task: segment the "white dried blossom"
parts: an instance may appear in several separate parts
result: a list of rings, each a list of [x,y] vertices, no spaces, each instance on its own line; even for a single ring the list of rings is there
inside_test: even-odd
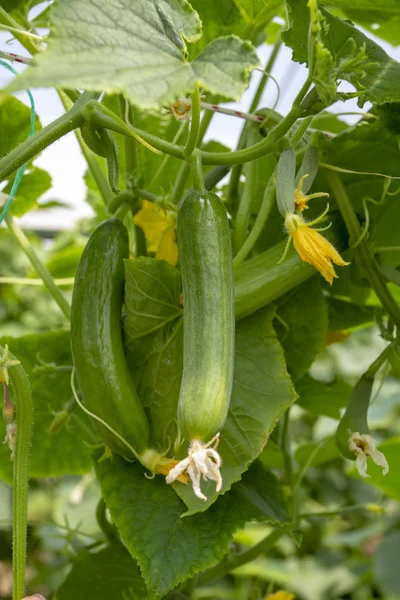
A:
[[[361,477],[366,478],[370,477],[367,473],[367,458],[370,457],[376,465],[381,466],[383,475],[387,474],[389,470],[389,467],[386,459],[383,453],[376,449],[376,443],[373,437],[367,434],[361,434],[358,432],[353,432],[350,436],[348,444],[349,450],[357,455],[356,462],[356,467]]]
[[[191,116],[192,105],[191,102],[191,98],[181,98],[174,103],[170,105],[170,109],[172,113],[177,120],[190,120]]]
[[[219,432],[211,441],[205,444],[199,440],[192,440],[189,447],[188,456],[171,469],[166,478],[166,482],[169,484],[175,481],[180,475],[186,471],[192,483],[193,490],[196,496],[205,502],[208,498],[203,494],[200,487],[202,476],[204,480],[211,480],[216,481],[216,491],[219,492],[222,488],[222,478],[220,473],[221,459],[216,449],[219,442]]]
[[[5,442],[3,443],[8,445],[11,451],[11,460],[15,459],[14,458],[14,455],[16,443],[16,439],[17,429],[16,423],[10,423],[12,424],[7,424],[6,431],[6,436],[4,441]]]

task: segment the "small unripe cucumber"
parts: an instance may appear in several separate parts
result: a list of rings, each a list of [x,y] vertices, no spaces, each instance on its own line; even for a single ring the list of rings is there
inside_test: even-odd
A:
[[[207,442],[222,428],[228,411],[232,388],[234,361],[234,292],[230,228],[225,208],[219,197],[212,193],[195,191],[188,194],[180,204],[177,221],[177,231],[183,290],[184,314],[184,366],[178,406],[178,424],[181,435],[187,440],[197,439]]]
[[[83,402],[87,409],[103,420],[130,444],[139,455],[147,448],[149,435],[148,421],[142,405],[132,381],[124,355],[121,325],[121,314],[124,286],[124,268],[123,259],[129,257],[128,233],[122,222],[117,219],[111,219],[100,224],[89,239],[80,260],[75,279],[71,315],[71,342],[74,364]],[[129,459],[133,457],[127,446],[113,434],[110,430],[93,419],[103,441],[112,450]]]

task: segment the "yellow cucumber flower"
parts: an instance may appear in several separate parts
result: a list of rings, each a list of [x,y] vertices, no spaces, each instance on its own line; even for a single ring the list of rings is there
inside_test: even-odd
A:
[[[156,258],[161,260],[165,260],[171,264],[176,265],[178,258],[178,250],[175,230],[176,214],[172,211],[168,211],[154,203],[143,199],[142,207],[136,214],[133,222],[143,230],[148,244],[148,251],[154,253]]]
[[[294,600],[295,596],[292,594],[282,590],[275,593],[271,594],[266,597],[266,600]]]
[[[309,208],[307,204],[310,199],[321,197],[326,197],[330,194],[323,192],[318,192],[311,194],[307,195],[302,191],[304,180],[310,175],[305,173],[299,180],[296,188],[294,194],[295,202],[295,206],[296,210],[301,212]]]
[[[303,261],[310,264],[316,268],[328,282],[332,285],[333,279],[337,277],[332,262],[340,266],[344,266],[349,264],[342,259],[340,255],[331,243],[322,236],[316,229],[312,229],[311,225],[317,222],[325,215],[327,211],[314,221],[307,223],[302,216],[292,213],[287,215],[285,219],[285,227],[289,235],[289,242],[293,239],[294,246],[300,257]]]

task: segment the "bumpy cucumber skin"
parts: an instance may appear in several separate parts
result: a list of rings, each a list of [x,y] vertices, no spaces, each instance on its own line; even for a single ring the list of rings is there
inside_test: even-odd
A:
[[[121,325],[121,312],[124,288],[124,268],[123,259],[129,256],[128,232],[119,219],[111,219],[100,224],[90,238],[83,253],[76,273],[71,312],[71,343],[73,358],[82,399],[87,408],[106,422],[130,444],[139,455],[147,448],[149,435],[148,420],[131,378],[124,355]],[[133,457],[127,446],[105,427],[93,420],[104,443],[113,451],[132,461]]]
[[[232,388],[234,361],[234,331],[235,327],[233,270],[230,228],[225,208],[219,197],[212,193],[202,193],[194,191],[188,194],[180,204],[177,221],[177,231],[183,291],[184,313],[184,366],[178,406],[178,424],[181,434],[186,440],[197,439],[207,442],[222,428],[228,411]]]

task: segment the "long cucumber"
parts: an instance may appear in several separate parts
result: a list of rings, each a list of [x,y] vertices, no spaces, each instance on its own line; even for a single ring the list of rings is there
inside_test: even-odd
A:
[[[139,456],[148,447],[149,427],[146,415],[131,378],[124,354],[121,324],[121,315],[124,287],[124,270],[123,259],[129,257],[128,233],[122,222],[117,219],[111,219],[100,224],[89,239],[81,258],[76,275],[73,295],[71,315],[71,342],[73,358],[78,382],[84,404],[88,410],[106,423],[134,448]],[[93,419],[103,441],[113,451],[129,459],[134,458],[127,446],[105,426],[101,425],[97,419]]]

